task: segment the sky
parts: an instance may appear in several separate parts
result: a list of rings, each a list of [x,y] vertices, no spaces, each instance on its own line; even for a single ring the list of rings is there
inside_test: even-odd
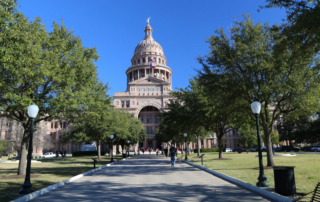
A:
[[[162,47],[169,67],[173,70],[172,79],[172,89],[188,87],[189,79],[196,75],[195,69],[200,69],[201,65],[195,60],[199,56],[205,56],[209,51],[209,45],[205,40],[215,34],[215,30],[222,28],[226,31],[233,25],[235,20],[242,21],[244,14],[250,14],[254,22],[274,24],[279,23],[286,18],[285,10],[277,9],[263,9],[258,13],[259,5],[266,5],[265,0],[166,0],[69,0],[18,0],[18,10],[32,21],[36,17],[40,17],[48,32],[52,30],[53,21],[61,25],[62,18],[66,28],[74,30],[74,35],[81,37],[84,46],[91,48],[96,47],[100,57],[96,64],[98,68],[98,76],[104,83],[108,83],[110,88],[109,95],[113,96],[115,92],[124,92],[126,88],[126,78],[125,71],[130,67],[135,48],[144,38],[144,29],[147,24],[146,19],[151,16],[150,23],[153,29],[153,37]]]

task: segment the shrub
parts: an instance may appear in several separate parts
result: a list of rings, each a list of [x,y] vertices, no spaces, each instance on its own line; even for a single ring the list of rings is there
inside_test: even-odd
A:
[[[98,152],[96,151],[74,151],[76,152],[72,152],[72,156],[98,156]],[[105,155],[106,152],[102,152],[101,150],[101,155]]]
[[[204,148],[200,149],[201,154],[202,153],[209,152],[219,152],[219,148],[217,147],[213,147],[215,148]],[[222,151],[225,152],[226,150],[226,148],[222,148]]]

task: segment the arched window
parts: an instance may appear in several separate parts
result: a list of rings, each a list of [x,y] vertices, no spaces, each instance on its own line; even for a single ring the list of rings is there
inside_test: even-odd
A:
[[[158,61],[159,65],[161,63],[161,59],[159,57]]]

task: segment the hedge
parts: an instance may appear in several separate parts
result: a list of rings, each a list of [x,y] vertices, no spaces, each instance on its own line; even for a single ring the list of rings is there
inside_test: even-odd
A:
[[[213,147],[215,148],[202,148],[200,149],[200,153],[211,152],[219,152],[219,148],[217,147]],[[222,148],[222,151],[225,152],[226,150],[226,148]],[[195,148],[195,153],[197,151]]]
[[[98,152],[96,151],[74,151],[76,152],[72,152],[72,156],[98,156]],[[101,155],[105,155],[106,152],[102,152],[101,150]]]

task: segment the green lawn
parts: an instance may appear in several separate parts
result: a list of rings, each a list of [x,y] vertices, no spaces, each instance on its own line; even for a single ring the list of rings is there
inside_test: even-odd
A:
[[[203,166],[216,171],[230,176],[249,183],[255,185],[258,180],[257,179],[259,175],[259,170],[254,170],[251,168],[255,168],[259,167],[258,161],[257,152],[245,153],[224,153],[222,158],[229,158],[233,160],[212,160],[218,158],[218,152],[211,152],[209,153],[202,153],[205,154],[203,161]],[[320,155],[316,154],[297,154],[297,157],[287,157],[275,156],[274,159],[276,166],[296,166],[294,169],[296,188],[298,193],[307,193],[313,191],[317,183],[320,182]],[[274,186],[274,176],[273,169],[268,169],[264,171],[270,185],[270,186]],[[201,165],[201,158],[196,157],[196,154],[192,154],[188,157],[190,162]],[[267,158],[263,157],[264,166],[266,166]]]
[[[77,175],[93,169],[93,160],[90,158],[97,158],[97,156],[86,156],[84,157],[78,157],[56,158],[52,158],[42,159],[42,163],[32,163],[31,170],[31,175],[41,175],[36,178],[31,178],[32,187],[35,191],[40,189],[62,181]],[[24,177],[20,179],[4,179],[4,177],[11,176],[16,177],[18,163],[0,163],[0,201],[3,202],[9,201],[15,199],[13,195],[18,193],[24,181]],[[96,164],[96,168],[104,165],[110,163],[110,157],[103,156],[101,161]],[[114,161],[122,159],[122,156],[114,156]]]

